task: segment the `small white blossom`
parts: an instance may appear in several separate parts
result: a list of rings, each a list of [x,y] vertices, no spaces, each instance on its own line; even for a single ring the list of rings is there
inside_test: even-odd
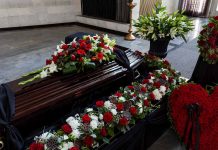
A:
[[[103,115],[101,113],[99,116],[100,121],[101,120],[103,120]]]
[[[52,61],[52,62],[49,66],[48,64],[49,69],[48,67],[50,73],[58,72],[57,67],[57,65]]]
[[[156,100],[160,100],[162,97],[162,95],[158,89],[155,89],[153,92],[154,95]]]
[[[92,112],[93,110],[93,108],[87,108],[86,111],[88,112]]]
[[[73,117],[69,117],[66,121],[71,127],[73,130],[78,128],[80,125],[79,121]]]
[[[166,89],[166,87],[164,86],[160,86],[160,92],[164,93],[162,94],[165,95]]]
[[[109,101],[105,101],[104,103],[104,107],[108,109],[110,109],[112,105],[113,104]]]
[[[46,68],[45,70],[44,70],[40,73],[40,77],[43,78],[47,77],[48,76],[48,72]]]
[[[97,128],[98,126],[98,121],[96,120],[92,120],[90,123],[90,125],[93,130]]]
[[[75,139],[78,139],[79,138],[81,134],[79,130],[78,129],[74,129],[71,134]]]
[[[111,113],[114,115],[117,115],[117,110],[115,109],[111,109]]]
[[[65,141],[62,145],[61,147],[60,145],[60,149],[63,150],[68,150],[74,146],[73,142],[66,142],[65,144]]]
[[[93,120],[98,120],[98,117],[95,115],[90,115],[90,118]]]
[[[119,97],[118,101],[121,102],[125,102],[126,101],[125,97],[121,96],[122,97]]]
[[[55,136],[53,134],[49,132],[46,132],[44,133],[40,136],[38,137],[42,140],[45,141],[49,139],[53,136]]]

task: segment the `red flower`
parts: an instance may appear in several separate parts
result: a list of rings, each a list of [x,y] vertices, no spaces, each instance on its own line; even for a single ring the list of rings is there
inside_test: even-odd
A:
[[[103,107],[104,105],[104,101],[100,100],[98,101],[96,101],[96,106],[99,107]]]
[[[134,86],[129,86],[127,87],[131,90],[134,90]]]
[[[104,48],[105,44],[102,42],[100,43],[99,44],[100,47]]]
[[[100,132],[101,136],[106,137],[107,135],[107,131],[105,127],[103,127]]]
[[[153,84],[156,88],[160,88],[161,84],[160,82],[154,82],[154,84]]]
[[[77,43],[75,42],[73,42],[71,46],[73,47],[71,48],[76,48],[77,47]]]
[[[171,76],[169,79],[169,83],[173,83],[173,79],[174,80]]]
[[[84,123],[90,123],[91,119],[88,114],[84,114],[86,115],[83,115],[82,120]]]
[[[128,121],[126,117],[121,117],[119,120],[119,125],[124,126],[128,125]]]
[[[85,49],[86,49],[87,44],[85,42],[81,42],[80,44],[80,48]]]
[[[213,36],[217,36],[218,34],[218,32],[215,28],[212,32]]]
[[[162,75],[161,73],[161,78],[165,80],[167,79],[166,75],[163,73]]]
[[[46,65],[48,65],[52,63],[52,60],[48,59],[46,59]]]
[[[40,143],[32,143],[29,148],[29,150],[44,150],[44,144]]]
[[[137,111],[136,107],[132,106],[132,108],[131,106],[129,110],[131,114],[133,116],[137,115]]]
[[[66,124],[64,124],[64,126],[63,124],[61,128],[66,134],[70,134],[72,131],[72,129],[70,125]]]
[[[208,41],[211,45],[215,45],[216,43],[216,38],[214,37],[210,37],[209,36]]]
[[[107,123],[108,123],[112,122],[113,118],[113,116],[111,112],[105,112],[103,116],[103,120]]]
[[[102,60],[104,56],[105,55],[101,52],[100,51],[97,55],[97,58],[100,60]]]
[[[149,82],[149,80],[147,79],[145,79],[141,82],[144,84],[150,83]]]
[[[199,33],[202,35],[206,32],[208,31],[205,29],[204,29]]]
[[[121,93],[117,91],[115,94],[115,96],[120,97],[122,96],[122,93]]]
[[[118,111],[122,111],[124,107],[123,104],[124,103],[118,103],[117,102],[116,107]]]
[[[136,97],[136,94],[135,93],[130,96]]]
[[[211,28],[215,27],[215,24],[214,23],[210,23],[209,22],[208,27]]]
[[[212,54],[208,56],[210,58],[208,59],[216,60],[216,56],[217,58],[216,54]]]
[[[78,49],[77,52],[77,54],[81,55],[85,55],[86,53],[84,50],[80,49]]]
[[[144,101],[144,106],[149,107],[149,102],[146,98]]]
[[[84,138],[83,144],[84,143],[85,146],[90,147],[91,147],[94,142],[94,141],[93,137],[92,137],[88,135]]]
[[[90,50],[92,47],[92,45],[91,44],[87,44],[86,46],[86,50]]]
[[[164,60],[163,63],[168,66],[171,64],[166,60]]]
[[[144,87],[141,87],[141,91],[145,93],[147,91],[146,87],[142,86]]]
[[[61,49],[66,50],[68,49],[68,45],[66,44],[62,44],[61,47]]]
[[[201,40],[199,40],[198,43],[199,46],[204,46],[205,45],[205,41]]]
[[[76,56],[72,54],[71,56],[71,60],[74,61],[76,60]]]
[[[155,96],[152,91],[149,95],[149,96],[151,100],[155,100]]]
[[[218,16],[214,16],[214,19],[217,20],[218,20]]]
[[[79,60],[79,62],[83,62],[83,57],[80,57]]]
[[[77,147],[71,147],[70,150],[79,150],[79,148]]]
[[[63,52],[59,52],[58,55],[59,56],[64,56],[64,53]]]
[[[52,59],[54,63],[56,63],[58,59],[58,56],[52,55]]]

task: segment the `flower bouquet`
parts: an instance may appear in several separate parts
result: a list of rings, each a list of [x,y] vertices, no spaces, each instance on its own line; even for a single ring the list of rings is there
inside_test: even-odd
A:
[[[33,81],[37,79],[44,78],[53,74],[57,72],[60,72],[64,74],[77,73],[83,72],[87,70],[94,69],[99,65],[105,63],[105,62],[109,62],[115,59],[115,55],[113,51],[116,43],[115,40],[111,40],[108,36],[109,35],[100,35],[102,36],[97,35],[93,36],[87,35],[88,36],[83,36],[83,39],[78,39],[80,40],[74,39],[71,43],[67,44],[63,43],[59,45],[57,45],[57,49],[51,57],[51,58],[46,60],[46,66],[36,71],[29,73],[23,77],[26,77],[31,76],[31,78],[25,81],[20,82],[19,85],[23,85]]]
[[[216,16],[214,17],[209,19],[209,23],[207,25],[203,26],[203,30],[201,31],[199,36],[198,39],[198,45],[200,54],[203,58],[203,61],[207,62],[209,64],[216,64],[218,61],[218,45],[218,16]]]
[[[134,21],[134,25],[136,29],[136,34],[140,36],[141,38],[146,39],[150,41],[150,49],[149,53],[156,55],[163,58],[166,56],[167,47],[170,40],[174,39],[176,37],[181,37],[186,41],[185,35],[191,30],[193,29],[193,24],[191,20],[187,17],[177,11],[169,15],[166,10],[166,7],[160,6],[162,5],[157,4],[155,7],[151,16],[149,15],[144,16],[140,16],[139,19]]]

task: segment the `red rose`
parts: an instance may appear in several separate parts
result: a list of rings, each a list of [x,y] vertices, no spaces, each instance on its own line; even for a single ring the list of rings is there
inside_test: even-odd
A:
[[[113,118],[113,116],[111,112],[105,112],[103,116],[103,120],[107,123],[108,123],[112,122]]]
[[[208,40],[208,42],[212,45],[216,44],[216,38],[214,37],[209,37]]]
[[[71,60],[74,61],[76,60],[76,56],[72,54],[71,56]]]
[[[77,43],[73,42],[71,46],[73,47],[71,48],[76,48],[77,47]]]
[[[124,126],[128,125],[128,121],[126,117],[121,117],[119,121],[119,125]]]
[[[92,137],[88,135],[84,138],[83,144],[84,142],[84,145],[88,146],[86,147],[91,147],[94,142],[94,141],[93,137]]]
[[[81,42],[80,44],[80,48],[85,49],[86,49],[87,44],[85,42]]]
[[[146,98],[144,101],[144,106],[149,107],[149,102]]]
[[[80,57],[79,60],[79,62],[83,62],[83,57]]]
[[[136,107],[132,106],[132,108],[131,106],[129,110],[131,114],[133,116],[137,115],[137,111]]]
[[[136,94],[135,93],[130,96],[136,97]]]
[[[78,40],[79,43],[82,43],[87,42],[85,40],[81,39]]]
[[[217,36],[218,34],[218,32],[215,28],[212,32],[213,36]]]
[[[103,127],[100,132],[101,136],[106,137],[107,135],[107,131],[105,127]]]
[[[58,56],[52,55],[52,59],[54,63],[56,63],[58,59]]]
[[[61,47],[61,49],[66,50],[68,49],[68,45],[66,44],[62,44]]]
[[[129,86],[127,87],[131,90],[134,90],[134,86]]]
[[[59,52],[58,55],[59,56],[64,56],[64,53],[63,52]]]
[[[29,150],[44,150],[44,144],[40,143],[32,143],[29,148]]]
[[[48,59],[46,59],[46,65],[48,65],[52,63],[52,60]]]
[[[116,106],[118,111],[122,111],[124,107],[123,104],[124,103],[117,103]]]
[[[102,42],[100,43],[99,44],[100,47],[104,48],[105,44]]]
[[[162,75],[161,73],[161,78],[165,80],[167,79],[166,75],[163,73]]]
[[[169,83],[173,83],[174,80],[171,76],[169,79]]]
[[[66,124],[64,124],[64,126],[63,124],[61,128],[66,134],[70,134],[72,131],[72,129],[70,125]]]
[[[101,52],[100,51],[97,55],[98,60],[102,60],[104,56],[105,55]]]
[[[77,54],[81,55],[85,55],[86,53],[84,50],[80,49],[78,49],[77,52]]]
[[[199,46],[204,46],[205,45],[205,41],[201,40],[199,40],[198,43]]]
[[[163,63],[168,66],[171,64],[166,60],[164,60]]]
[[[95,41],[97,38],[97,36],[92,37],[94,38]]]
[[[86,46],[86,50],[90,50],[92,47],[92,45],[91,44],[87,44]]]
[[[208,27],[211,28],[215,27],[215,24],[214,23],[210,23],[209,22]]]
[[[82,120],[84,123],[90,123],[91,119],[88,114],[84,114],[86,115],[83,115]]]
[[[218,16],[214,16],[214,19],[217,20],[218,20]]]
[[[121,93],[117,91],[115,94],[115,96],[120,97],[122,96],[122,93]]]
[[[145,79],[141,82],[144,84],[150,83],[149,82],[149,80],[147,79]]]
[[[147,91],[146,87],[142,86],[144,87],[141,87],[141,90],[142,92],[146,92]]]
[[[199,33],[202,35],[206,32],[208,31],[205,29],[204,29]]]
[[[160,88],[161,84],[160,82],[154,82],[154,84],[153,84],[156,88]]]
[[[77,147],[71,147],[70,150],[79,150],[79,148]]]
[[[216,54],[212,54],[208,56],[210,58],[208,59],[216,60]]]
[[[104,105],[104,101],[98,100],[100,101],[96,101],[96,106],[99,107],[103,107]]]
[[[155,96],[152,91],[149,95],[149,96],[151,100],[155,100]]]

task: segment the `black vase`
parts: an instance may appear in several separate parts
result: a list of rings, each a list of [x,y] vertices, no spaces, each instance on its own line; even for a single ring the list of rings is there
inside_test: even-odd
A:
[[[166,38],[162,38],[160,39],[155,40],[157,41],[150,40],[150,47],[149,54],[157,56],[161,58],[165,58],[167,55],[167,49],[170,39]]]
[[[207,85],[213,85],[218,83],[218,64],[208,64],[207,62],[203,61],[203,59],[200,55],[197,62],[197,63],[193,72],[192,76],[190,80],[195,82],[196,83],[200,84],[205,87]]]

